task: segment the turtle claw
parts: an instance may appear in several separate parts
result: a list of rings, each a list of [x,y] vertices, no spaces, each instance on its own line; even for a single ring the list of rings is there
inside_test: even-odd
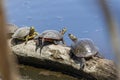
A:
[[[41,46],[40,49],[40,53],[41,55],[42,48]]]
[[[35,46],[36,45],[35,51],[36,53],[38,49],[40,44],[38,43],[40,42],[36,42]]]
[[[25,42],[25,46],[27,43],[28,42]]]
[[[40,55],[44,46],[42,45],[40,48]]]
[[[35,51],[36,52],[37,52],[38,46],[36,46]]]
[[[82,71],[85,66],[85,59],[84,58],[80,58],[79,60],[80,64],[80,68]]]
[[[84,62],[83,64],[82,62],[80,65],[80,70],[83,70],[85,66]]]
[[[42,38],[42,41],[40,47],[40,55],[41,53],[42,49],[44,45],[44,38]]]
[[[54,44],[57,45],[59,43],[56,41],[54,41]]]
[[[62,43],[65,44],[64,40],[62,38]]]

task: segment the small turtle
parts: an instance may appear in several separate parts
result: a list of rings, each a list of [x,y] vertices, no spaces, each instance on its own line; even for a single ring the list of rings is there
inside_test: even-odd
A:
[[[14,33],[18,28],[19,27],[14,24],[6,24],[6,26],[8,30],[7,35],[8,33],[8,38],[12,38],[12,36]]]
[[[84,39],[85,38],[81,39],[77,39],[77,37],[76,37],[72,34],[68,34],[69,38],[74,42],[71,46],[71,51],[72,53],[79,62],[81,63],[80,66],[81,69],[84,67],[86,59],[91,58],[95,56],[99,57],[98,53],[99,53],[97,48],[92,41],[92,40],[86,38]]]
[[[15,39],[15,43],[17,43],[18,39],[20,41],[25,41],[25,45],[26,44],[28,40],[32,39],[39,34],[35,31],[34,27],[22,27],[18,29],[12,36],[13,39]]]
[[[56,44],[58,44],[62,41],[63,44],[65,44],[63,38],[63,36],[67,30],[68,29],[64,28],[60,31],[52,30],[46,30],[39,35],[34,39],[36,43],[36,47],[35,51],[37,51],[37,50],[40,46],[40,54],[41,52],[41,51],[44,45],[51,43]]]

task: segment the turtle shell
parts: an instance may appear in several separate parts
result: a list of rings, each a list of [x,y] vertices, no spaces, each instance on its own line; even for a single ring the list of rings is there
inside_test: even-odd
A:
[[[30,27],[22,27],[18,29],[12,36],[12,38],[23,38],[28,35],[30,31]]]
[[[77,41],[74,43],[73,43],[71,47],[73,48],[71,49],[74,55],[78,57],[90,57],[97,54],[98,50],[96,46],[94,44],[92,40],[88,39],[78,39],[78,41]]]
[[[6,25],[8,30],[8,34],[14,34],[14,33],[18,28],[19,27],[13,24],[8,24]]]
[[[40,34],[39,37],[49,39],[61,40],[63,37],[59,31],[53,30],[46,30]]]

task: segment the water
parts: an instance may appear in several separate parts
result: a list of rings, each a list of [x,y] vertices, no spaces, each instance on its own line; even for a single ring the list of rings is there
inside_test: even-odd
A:
[[[35,26],[36,29],[39,33],[45,30],[50,29],[54,29],[59,30],[63,28],[64,27],[66,27],[68,30],[64,37],[67,44],[68,45],[70,45],[72,43],[70,39],[69,39],[67,35],[68,33],[72,33],[78,37],[81,38],[89,38],[93,40],[96,45],[99,49],[102,55],[109,59],[114,59],[113,50],[112,52],[111,44],[109,38],[108,32],[105,27],[106,27],[105,21],[97,0],[6,0],[5,3],[6,8],[6,12],[8,23],[12,23],[18,25],[19,27],[26,26]],[[43,69],[40,69],[33,67],[21,65],[20,67],[19,65],[21,76],[22,74],[22,80],[59,80],[78,80],[78,79],[61,73],[59,72],[55,72]],[[119,9],[118,8],[120,7],[119,2],[120,4],[120,0],[108,0],[109,7],[111,8],[111,12],[113,13],[115,18],[119,21],[120,21],[120,18],[118,17],[120,13]]]
[[[19,26],[19,27],[26,26],[31,26],[33,25],[39,33],[45,30],[50,29],[54,29],[59,30],[63,28],[64,27],[66,27],[68,30],[64,37],[67,44],[68,45],[70,45],[72,43],[70,39],[69,39],[67,35],[68,33],[72,33],[78,37],[81,38],[89,38],[93,40],[100,51],[102,55],[109,59],[114,59],[113,50],[112,52],[111,44],[109,38],[108,32],[105,27],[106,27],[105,21],[102,14],[101,10],[98,4],[97,0],[6,0],[6,5],[7,19],[9,23],[13,23]],[[109,0],[108,5],[109,3],[109,6],[115,15],[118,21],[120,19],[116,16],[118,16],[120,11],[118,9],[120,1],[118,0],[113,0],[115,1]]]

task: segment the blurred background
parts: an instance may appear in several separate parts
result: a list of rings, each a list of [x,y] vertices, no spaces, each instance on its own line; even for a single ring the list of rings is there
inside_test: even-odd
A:
[[[96,45],[99,49],[101,53],[105,58],[114,60],[115,59],[111,45],[110,40],[110,36],[109,38],[108,32],[106,28],[106,23],[103,15],[102,10],[98,2],[98,0],[6,0],[5,3],[6,10],[8,23],[12,23],[15,24],[20,27],[27,26],[34,26],[39,33],[40,33],[45,30],[50,29],[60,30],[64,27],[66,27],[68,30],[64,37],[65,41],[68,46],[70,46],[72,42],[68,37],[68,33],[72,33],[78,37],[81,38],[89,38],[93,40]],[[118,17],[120,13],[120,9],[117,9],[120,7],[119,2],[120,4],[120,0],[108,0],[109,9],[110,8],[112,13],[117,20],[120,21],[120,18]]]

